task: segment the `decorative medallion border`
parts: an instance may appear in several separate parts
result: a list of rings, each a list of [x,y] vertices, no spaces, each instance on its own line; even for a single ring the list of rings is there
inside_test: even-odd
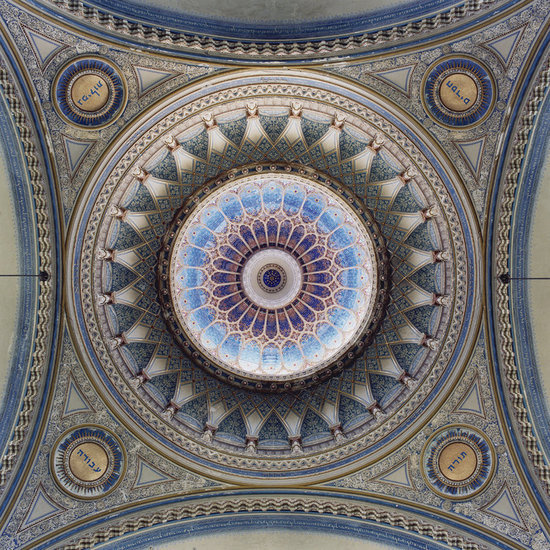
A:
[[[469,425],[448,425],[437,430],[426,443],[421,454],[422,474],[428,487],[441,497],[456,500],[462,500],[469,499],[485,489],[492,479],[496,466],[496,454],[489,438],[479,430]],[[441,461],[443,453],[448,449],[452,450],[453,446],[458,450],[444,461],[449,466],[443,471]],[[458,471],[465,463],[467,470],[456,476],[452,473]],[[451,464],[451,458],[455,459]]]
[[[124,477],[127,465],[126,452],[123,444],[115,434],[103,426],[95,425],[81,425],[66,430],[58,439],[50,456],[50,470],[56,482],[60,488],[71,496],[82,499],[88,499],[101,498],[114,490]],[[73,472],[76,462],[83,466],[87,475],[82,476],[82,471]],[[99,464],[98,458],[105,458],[105,463]],[[94,460],[98,460],[97,466]]]
[[[126,82],[122,73],[110,60],[101,57],[86,55],[72,59],[61,68],[53,82],[52,91],[53,103],[60,116],[70,124],[78,127],[99,129],[111,124],[121,115],[125,108],[128,93]],[[82,98],[75,101],[73,97],[78,80],[89,78],[90,87],[84,89]],[[86,109],[87,101],[100,101],[98,109]],[[104,97],[107,92],[107,99],[102,101],[100,97]]]

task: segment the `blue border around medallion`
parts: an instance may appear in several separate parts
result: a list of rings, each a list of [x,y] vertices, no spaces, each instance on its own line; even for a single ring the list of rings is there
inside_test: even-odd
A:
[[[490,441],[478,430],[470,426],[461,426],[455,425],[441,428],[432,435],[426,443],[421,454],[421,461],[422,473],[428,486],[440,496],[451,499],[460,500],[471,498],[486,488],[491,479],[496,467],[496,455]],[[477,457],[477,461],[481,460],[481,464],[477,464],[475,471],[466,479],[462,481],[445,483],[446,476],[441,471],[441,476],[436,472],[439,468],[438,459],[440,453],[446,446],[455,443],[464,443],[473,449]]]
[[[455,56],[439,60],[428,69],[421,85],[423,105],[432,118],[444,126],[461,128],[470,127],[483,121],[491,112],[497,95],[494,78],[490,74],[488,70],[472,59],[466,56]],[[438,96],[439,89],[447,75],[452,72],[465,74],[474,80],[478,87],[478,98],[472,107],[462,112],[455,112],[445,107]]]
[[[112,64],[106,60],[92,56],[86,56],[72,60],[60,70],[53,83],[52,96],[58,112],[69,122],[76,125],[91,128],[100,128],[112,123],[123,111],[127,96],[125,82],[119,70]],[[85,73],[90,71],[100,76],[106,83],[109,88],[110,97],[106,106],[100,109],[97,113],[80,110],[67,99],[71,82],[75,80],[80,73]]]
[[[105,428],[95,425],[83,425],[68,429],[58,438],[50,455],[50,465],[51,473],[60,488],[75,498],[90,499],[100,498],[113,491],[123,478],[126,470],[126,455],[123,445],[115,435]],[[91,442],[100,445],[109,456],[109,475],[102,481],[101,477],[95,482],[78,484],[67,475],[63,464],[69,461],[65,456],[66,450],[79,444],[79,440],[83,443]]]

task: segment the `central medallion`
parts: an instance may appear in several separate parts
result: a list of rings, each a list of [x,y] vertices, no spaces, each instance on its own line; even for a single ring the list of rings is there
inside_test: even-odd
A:
[[[259,251],[250,256],[243,268],[242,275],[243,290],[249,299],[258,306],[269,309],[277,309],[288,305],[295,299],[302,286],[303,279],[299,261],[290,252],[277,248],[270,248]]]
[[[285,286],[286,282],[286,274],[282,268],[276,264],[269,264],[263,267],[258,276],[258,281],[261,287],[268,292],[277,292]]]
[[[374,221],[356,198],[320,174],[295,167],[257,166],[254,171],[244,168],[212,183],[188,201],[176,216],[166,236],[159,263],[160,298],[168,324],[182,348],[201,366],[232,383],[271,391],[297,389],[326,378],[364,351],[382,317],[387,284],[385,248]]]

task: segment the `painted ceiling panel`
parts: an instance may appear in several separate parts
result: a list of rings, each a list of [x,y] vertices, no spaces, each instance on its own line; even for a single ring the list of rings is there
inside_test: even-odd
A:
[[[2,259],[0,271],[1,301],[2,340],[1,347],[3,351],[0,381],[2,424],[0,431],[0,445],[5,450],[10,438],[20,408],[32,363],[33,348],[35,344],[39,289],[38,239],[31,183],[25,168],[26,161],[15,122],[9,108],[7,96],[3,93],[0,99],[1,138],[0,142],[1,184],[1,207]]]
[[[0,5],[1,264],[2,286],[0,343],[6,351],[0,383],[0,548],[18,549],[305,547],[540,550],[550,549],[550,487],[547,352],[548,163],[550,5],[543,0],[526,1],[327,4],[228,3],[90,2],[4,0]],[[322,41],[328,32],[340,38]]]
[[[548,247],[546,225],[548,217],[548,208],[550,176],[549,145],[550,102],[547,94],[542,103],[540,116],[537,121],[534,139],[530,145],[526,164],[518,186],[518,199],[513,216],[512,251],[509,275],[514,278],[509,284],[516,285],[512,293],[512,315],[517,349],[523,363],[522,376],[523,382],[530,390],[527,395],[527,404],[532,413],[537,431],[541,434],[541,440],[546,456],[550,456],[550,449],[548,445],[550,398],[550,383],[547,347],[548,333],[547,309],[550,292],[550,285],[547,277],[550,267],[546,251]],[[518,252],[522,249],[526,250],[525,255]]]

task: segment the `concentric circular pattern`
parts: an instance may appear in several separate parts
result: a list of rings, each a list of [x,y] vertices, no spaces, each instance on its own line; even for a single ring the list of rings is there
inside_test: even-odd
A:
[[[278,292],[284,288],[286,284],[286,273],[282,267],[277,264],[267,264],[262,267],[258,274],[258,279],[257,277],[258,285],[266,292],[273,293]]]
[[[242,290],[249,300],[256,306],[272,310],[287,306],[296,299],[304,281],[300,264],[294,256],[279,248],[270,247],[252,253],[242,268]]]
[[[423,85],[424,92],[423,101],[425,107],[435,120],[447,126],[464,127],[478,123],[486,117],[493,106],[495,94],[493,81],[487,70],[477,63],[467,58],[451,58],[439,62],[429,69]]]
[[[96,58],[84,58],[73,61],[62,69],[54,82],[54,95],[56,108],[65,119],[74,124],[87,127],[101,127],[113,122],[122,111],[126,101],[126,88],[119,71],[107,61]]]
[[[429,487],[438,494],[447,498],[458,499],[469,498],[483,490],[490,480],[494,470],[495,464],[494,452],[490,444],[483,435],[473,428],[453,426],[444,428],[435,433],[423,449],[422,456],[423,473]]]
[[[104,429],[96,426],[83,426],[76,429],[70,429],[60,437],[51,455],[51,469],[55,480],[63,490],[76,497],[87,499],[100,497],[112,491],[118,484],[122,478],[126,465],[125,455],[122,445],[116,436]]]
[[[260,167],[252,176],[247,168],[216,181],[197,204],[193,199],[178,213],[168,232],[160,264],[161,300],[171,327],[183,348],[203,355],[202,365],[234,383],[269,390],[290,389],[294,383],[300,387],[319,380],[318,371],[325,369],[324,377],[345,365],[341,358],[351,350],[348,360],[364,349],[366,339],[356,346],[368,328],[370,338],[381,320],[387,293],[377,289],[387,283],[385,246],[373,220],[362,209],[362,218],[352,207],[355,199],[350,195],[343,197],[331,190],[326,179],[312,171],[307,178],[302,167]]]
[[[134,141],[128,137],[113,144],[112,152],[123,155],[106,170],[93,174],[98,201],[76,224],[73,247],[80,260],[68,259],[67,269],[73,269],[75,322],[89,360],[126,410],[133,411],[154,442],[173,448],[184,463],[188,460],[209,471],[246,478],[297,479],[312,475],[326,476],[353,460],[359,463],[384,439],[392,446],[413,415],[419,419],[433,404],[434,389],[452,383],[455,371],[451,366],[468,348],[475,288],[470,233],[462,230],[463,204],[448,193],[437,159],[430,160],[384,118],[365,114],[356,103],[337,95],[324,96],[313,87],[293,87],[291,97],[285,96],[287,87],[265,88],[266,96],[259,97],[254,86],[231,87],[231,98],[221,93],[177,108],[173,105]],[[260,380],[256,374],[239,377],[213,362],[198,345],[186,333],[172,304],[183,305],[184,294],[174,301],[171,291],[173,245],[197,210],[211,203],[227,221],[217,197],[234,182],[274,174],[323,188],[343,202],[373,242],[379,283],[383,256],[391,254],[391,286],[388,278],[374,301],[371,320],[383,312],[380,327],[364,325],[341,357],[335,356],[325,368],[291,380]],[[303,268],[291,249],[267,246],[249,252],[247,261],[235,261],[222,254],[218,236],[246,224],[257,243],[253,224],[227,222],[227,231],[217,234],[213,248],[192,244],[198,259],[217,250],[218,260],[237,265],[240,281],[213,282],[214,263],[188,267],[198,278],[180,281],[200,297],[206,282],[210,293],[219,288],[220,296],[214,296],[217,313],[228,317],[233,309],[221,310],[225,287],[239,284],[238,294],[266,311],[286,308],[303,290]],[[258,285],[258,273],[270,263],[282,267],[288,280],[275,292],[267,292]],[[350,285],[329,270],[333,280],[315,286]],[[274,382],[276,390],[290,383],[290,392],[255,391],[258,383],[267,391]],[[389,299],[386,306],[375,303],[384,290]],[[267,223],[272,216],[262,214],[268,244]],[[339,254],[326,245],[323,254]],[[264,322],[263,345],[269,344]],[[353,269],[338,265],[333,257],[335,270]],[[182,317],[195,314],[182,308]]]

